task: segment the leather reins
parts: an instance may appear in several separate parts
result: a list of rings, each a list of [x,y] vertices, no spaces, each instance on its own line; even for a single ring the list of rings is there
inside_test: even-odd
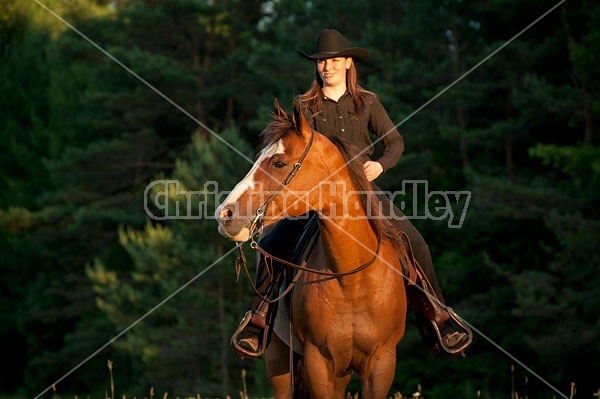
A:
[[[277,262],[300,271],[284,291],[284,292],[274,299],[267,298],[260,293],[253,282],[247,267],[245,255],[243,251],[242,243],[237,244],[239,251],[239,255],[236,260],[236,271],[239,279],[240,268],[243,266],[245,272],[248,277],[254,292],[259,298],[267,302],[272,303],[279,301],[289,293],[292,289],[299,277],[304,271],[334,278],[351,275],[359,272],[367,268],[377,259],[380,248],[381,240],[377,240],[377,246],[376,251],[372,259],[358,267],[347,272],[335,272],[318,270],[306,267],[306,260],[300,265],[288,261],[270,254],[260,246],[256,240],[260,235],[264,226],[264,220],[266,208],[283,189],[286,186],[291,182],[301,168],[303,163],[311,148],[314,140],[314,131],[311,127],[311,135],[307,145],[299,159],[293,166],[292,170],[280,184],[257,210],[255,218],[250,227],[250,231],[251,241],[250,246],[272,262]]]

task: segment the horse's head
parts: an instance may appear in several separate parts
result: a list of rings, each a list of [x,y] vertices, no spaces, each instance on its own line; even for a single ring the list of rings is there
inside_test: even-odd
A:
[[[219,232],[230,239],[240,242],[247,241],[254,232],[255,221],[268,225],[284,218],[302,215],[310,210],[317,209],[319,191],[314,188],[321,182],[331,178],[330,174],[335,171],[330,162],[333,158],[343,165],[342,156],[332,143],[323,136],[311,130],[302,112],[295,110],[293,115],[287,114],[276,101],[274,121],[269,124],[263,133],[264,145],[249,173],[240,181],[217,209],[215,215],[219,225]]]

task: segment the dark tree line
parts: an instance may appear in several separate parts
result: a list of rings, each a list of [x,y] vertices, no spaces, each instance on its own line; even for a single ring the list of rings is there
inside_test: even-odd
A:
[[[214,263],[234,246],[218,236],[213,219],[152,220],[144,209],[175,211],[187,191],[203,192],[211,180],[227,191],[248,170],[275,97],[289,110],[294,96],[307,89],[314,75],[313,66],[297,57],[296,50],[310,51],[321,28],[339,29],[352,43],[370,49],[370,58],[359,66],[360,84],[378,94],[406,140],[406,151],[398,166],[381,177],[380,187],[400,191],[406,181],[426,180],[430,191],[471,191],[464,224],[453,229],[446,220],[414,220],[429,244],[447,302],[478,330],[474,345],[465,359],[433,360],[425,350],[412,323],[399,347],[394,390],[409,394],[420,384],[429,398],[462,397],[505,398],[512,390],[535,399],[558,395],[542,379],[568,396],[571,381],[576,384],[578,397],[590,397],[598,388],[600,321],[597,311],[600,298],[600,152],[597,133],[600,113],[600,5],[591,1],[566,1],[417,113],[418,109],[556,4],[542,0],[442,1],[305,1],[100,0],[48,1],[43,3],[112,56],[106,55],[35,2],[0,0],[0,176],[1,310],[0,337],[10,355],[0,379],[1,394],[34,397],[74,368],[57,386],[57,394],[99,397],[109,389],[107,359],[112,360],[116,387],[121,395],[148,395],[150,387],[176,395],[237,396],[242,387],[241,373],[244,368],[251,396],[270,395],[262,361],[244,362],[232,354],[228,341],[250,296],[248,283],[234,280],[233,253]],[[428,205],[426,193],[407,191],[401,199],[422,215]],[[159,185],[145,197],[145,188],[155,179],[180,182],[156,203]],[[120,333],[120,337],[80,367],[81,362]],[[207,214],[215,210],[215,198],[205,192]]]

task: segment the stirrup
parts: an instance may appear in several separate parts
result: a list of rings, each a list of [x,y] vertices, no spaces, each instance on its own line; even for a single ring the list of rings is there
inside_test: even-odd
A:
[[[438,325],[434,320],[430,320],[436,334],[437,342],[432,349],[435,352],[439,352],[443,351],[454,356],[465,356],[466,349],[471,345],[473,338],[473,333],[469,326],[455,313],[451,307],[445,307],[446,310],[450,316],[450,319],[460,327],[466,335],[466,341],[461,345],[454,348],[449,348],[445,344]]]
[[[238,343],[240,336],[243,331],[248,325],[252,319],[252,311],[247,311],[240,323],[238,328],[233,334],[231,338],[231,344],[232,348],[236,351],[239,356],[243,358],[256,359],[263,357],[266,349],[266,343],[269,327],[263,329],[262,336],[262,340],[259,335],[258,349],[256,352],[252,352],[241,346]]]

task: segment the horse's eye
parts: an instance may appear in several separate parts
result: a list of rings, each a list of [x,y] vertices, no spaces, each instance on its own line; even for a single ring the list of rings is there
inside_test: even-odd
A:
[[[282,169],[286,167],[287,165],[287,164],[281,161],[276,161],[273,163],[273,167],[276,169]]]

